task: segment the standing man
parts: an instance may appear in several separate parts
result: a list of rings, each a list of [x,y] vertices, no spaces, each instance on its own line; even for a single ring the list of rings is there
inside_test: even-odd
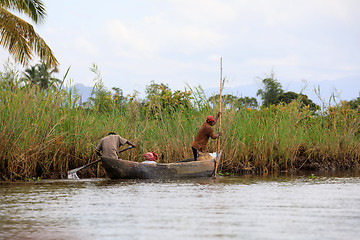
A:
[[[211,127],[215,125],[221,113],[219,111],[215,119],[214,118],[214,117],[210,115],[206,117],[206,122],[203,123],[198,132],[192,145],[192,149],[195,162],[197,159],[198,151],[203,152],[207,151],[206,150],[206,146],[210,136],[213,140],[217,138],[221,135],[221,131],[216,134],[214,134],[214,129]]]
[[[128,140],[121,137],[121,136],[117,135],[113,132],[110,132],[107,136],[101,139],[97,147],[96,146],[96,151],[97,155],[109,158],[118,159],[118,155],[120,146],[122,146],[126,144],[130,145],[135,148],[137,146]],[[101,153],[100,151],[102,151],[102,155]]]

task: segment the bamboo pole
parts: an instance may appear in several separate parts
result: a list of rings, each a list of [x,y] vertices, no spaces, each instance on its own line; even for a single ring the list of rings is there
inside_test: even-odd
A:
[[[222,73],[222,58],[220,58],[220,89],[219,106],[219,112],[223,111],[222,110],[222,88],[223,84]],[[217,171],[220,159],[219,157],[220,153],[220,135],[217,139],[217,154],[215,168],[215,179],[217,175]],[[218,120],[219,122],[219,130],[217,131],[221,132],[221,115],[222,115],[221,113]]]

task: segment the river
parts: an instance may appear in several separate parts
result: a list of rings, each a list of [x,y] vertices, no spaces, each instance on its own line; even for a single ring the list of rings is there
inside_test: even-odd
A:
[[[135,239],[168,239],[173,240],[210,239],[304,239],[308,240],[331,239],[360,239],[360,180],[359,171],[338,174],[313,174],[274,176],[257,176],[219,177],[215,179],[197,179],[164,181],[144,180],[121,180],[117,181],[106,179],[54,180],[43,180],[31,182],[0,183],[0,239],[102,239]]]

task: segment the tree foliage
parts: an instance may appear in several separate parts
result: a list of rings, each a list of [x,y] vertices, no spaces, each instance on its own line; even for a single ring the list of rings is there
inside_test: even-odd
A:
[[[146,86],[145,110],[148,111],[150,110],[154,115],[160,112],[165,110],[168,112],[173,112],[171,111],[187,108],[191,108],[191,92],[186,90],[184,91],[177,90],[173,91],[167,85],[162,83],[158,84],[153,81],[152,80],[151,84]]]
[[[30,67],[26,69],[25,69],[23,81],[24,82],[32,86],[39,86],[41,90],[46,90],[50,87],[56,89],[62,82],[61,80],[53,76],[53,74],[58,73],[58,69],[56,68],[48,68],[48,66],[43,62],[40,63]]]
[[[351,100],[346,103],[351,109],[355,109],[355,110],[357,109],[360,113],[360,96],[355,99]]]
[[[268,78],[266,78],[262,80],[263,88],[258,90],[257,95],[258,96],[260,96],[262,100],[262,105],[266,107],[276,103],[278,95],[282,94],[284,92],[282,88],[282,85],[275,79],[274,78],[272,73],[272,76]]]
[[[21,81],[21,76],[20,78],[21,73],[20,72],[17,68],[16,64],[10,62],[6,62],[3,64],[4,72],[0,72],[0,89],[5,90],[15,90],[13,89],[18,86]]]
[[[46,14],[45,8],[43,2],[40,0],[0,0],[0,36],[1,34],[0,44],[8,50],[10,54],[14,57],[15,61],[19,62],[23,65],[27,65],[32,58],[34,53],[49,66],[54,67],[58,66],[58,62],[49,46],[46,43],[35,31],[32,25],[10,12],[11,10],[27,16],[36,24],[44,21]]]
[[[228,107],[233,106],[236,101],[238,98],[235,96],[230,94],[226,94],[222,96],[222,104],[224,107]],[[208,101],[212,103],[214,106],[219,105],[220,99],[220,94],[216,94],[216,95],[209,97]]]
[[[287,104],[291,103],[293,101],[298,101],[300,102],[302,107],[307,106],[309,106],[309,109],[313,111],[320,109],[320,107],[314,103],[311,99],[309,99],[307,95],[295,93],[295,92],[290,91],[288,92],[282,93],[278,95],[276,99],[274,104],[286,103]]]
[[[245,107],[256,108],[258,107],[258,103],[256,98],[254,97],[241,97],[237,99],[237,106],[241,107]]]
[[[256,99],[256,98],[245,97],[241,97],[239,98],[233,95],[229,94],[226,94],[222,96],[222,106],[224,106],[224,108],[232,108],[237,109],[245,107],[248,108],[254,108],[258,107],[258,103]],[[220,96],[219,94],[212,96],[207,100],[210,102],[215,106],[219,104]]]
[[[115,87],[114,87],[111,89],[115,91],[115,94],[113,96],[113,100],[115,104],[118,108],[122,108],[126,103],[126,97],[124,97],[123,92],[123,90],[119,88]]]

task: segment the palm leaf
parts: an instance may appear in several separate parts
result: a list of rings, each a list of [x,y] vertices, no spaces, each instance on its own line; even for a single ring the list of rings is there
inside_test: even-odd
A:
[[[14,10],[18,12],[26,15],[29,17],[36,23],[42,22],[45,18],[46,17],[46,13],[44,5],[41,0],[0,0],[0,4],[1,8]]]
[[[56,67],[58,63],[51,49],[47,45],[43,39],[34,31],[33,26],[20,18],[19,18],[3,8],[0,8],[0,36],[1,34],[0,44],[7,48],[10,53],[14,56],[15,60],[20,62],[21,64],[26,65],[32,58],[32,50],[49,66]]]

